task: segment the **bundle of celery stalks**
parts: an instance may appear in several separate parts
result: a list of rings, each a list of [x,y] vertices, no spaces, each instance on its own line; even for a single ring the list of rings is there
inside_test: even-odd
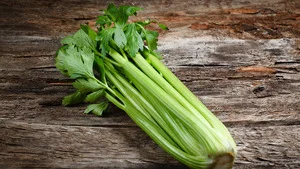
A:
[[[117,6],[110,4],[97,19],[97,31],[84,24],[75,34],[66,37],[61,41],[62,45],[57,52],[56,61],[56,66],[62,73],[75,80],[72,84],[76,90],[76,92],[63,98],[63,105],[67,106],[84,102],[89,104],[85,112],[100,115],[106,110],[110,102],[127,113],[130,118],[161,147],[173,157],[190,168],[204,169],[208,168],[221,169],[231,169],[237,152],[235,143],[230,133],[220,120],[214,116],[211,112],[160,60],[160,54],[156,51],[158,32],[145,29],[150,24],[156,24],[163,29],[167,29],[166,26],[155,21],[149,20],[133,22],[128,22],[129,16],[135,15],[141,8],[133,6]]]

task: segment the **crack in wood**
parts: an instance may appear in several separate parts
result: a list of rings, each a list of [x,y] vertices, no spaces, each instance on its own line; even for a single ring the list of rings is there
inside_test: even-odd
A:
[[[275,64],[276,65],[285,64],[300,64],[300,61],[275,61],[274,65]],[[300,66],[300,65],[299,65],[299,66]]]
[[[191,68],[196,67],[228,67],[232,65],[229,65],[220,63],[216,63],[202,64],[192,63],[188,63],[186,64],[179,64],[175,66],[178,67],[187,67]]]
[[[95,20],[97,18],[95,17],[79,17],[75,18],[72,18],[77,21],[80,20],[78,21],[83,20]]]

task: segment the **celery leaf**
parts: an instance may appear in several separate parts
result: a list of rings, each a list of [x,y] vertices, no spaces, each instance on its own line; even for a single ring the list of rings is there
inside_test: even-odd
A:
[[[146,30],[144,31],[147,44],[150,50],[155,50],[157,49],[158,33],[159,32],[148,30]]]
[[[73,83],[74,88],[75,88],[80,91],[84,93],[86,93],[93,92],[102,88],[104,88],[104,86],[103,86],[96,81],[97,80],[91,79],[85,79],[82,78],[78,79],[74,82]]]
[[[70,78],[74,79],[79,78],[85,78],[94,77],[93,71],[94,53],[89,49],[85,47],[81,49],[79,49],[73,45],[66,48],[68,49],[61,48],[58,52],[56,59],[56,67],[64,74],[70,76]]]
[[[131,57],[134,57],[139,50],[143,50],[144,45],[143,40],[141,36],[137,31],[136,26],[133,22],[132,24],[128,24],[127,29],[125,33],[126,39],[127,37],[127,43],[125,47],[125,49]]]
[[[72,94],[65,96],[63,100],[62,99],[62,104],[65,106],[69,106],[81,103],[82,102],[83,102],[86,96],[86,95],[79,91],[77,91]]]
[[[99,89],[101,90],[98,90],[94,92],[87,95],[84,101],[86,102],[93,103],[95,102],[103,96],[104,96],[105,90],[103,89]]]
[[[110,41],[113,40],[112,37],[115,31],[115,28],[110,28],[103,30],[98,34],[97,39],[98,40],[102,43],[100,44],[101,54],[104,56],[106,56],[106,55],[110,50]]]
[[[82,30],[87,34],[92,41],[93,44],[96,44],[96,41],[95,41],[97,34],[94,30],[87,25],[82,25],[80,26],[81,30]]]
[[[114,40],[119,48],[123,48],[127,43],[127,40],[123,30],[122,27],[116,27],[115,31],[114,32]]]
[[[85,109],[84,113],[87,114],[91,112],[95,114],[95,115],[102,116],[103,112],[107,109],[108,105],[108,103],[106,102],[101,102],[103,103],[96,104],[92,104],[88,105],[86,111]]]

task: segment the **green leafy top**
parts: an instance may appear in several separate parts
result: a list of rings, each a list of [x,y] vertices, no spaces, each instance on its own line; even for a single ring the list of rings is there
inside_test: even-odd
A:
[[[56,60],[56,67],[60,70],[62,74],[66,75],[75,80],[72,84],[76,90],[73,94],[66,96],[63,101],[63,105],[71,105],[83,102],[97,103],[87,108],[86,113],[93,112],[98,115],[102,115],[103,109],[107,107],[107,102],[106,101],[99,103],[102,105],[97,105],[100,98],[103,98],[107,89],[107,83],[105,77],[104,57],[107,61],[111,59],[108,55],[112,49],[119,51],[121,54],[133,57],[139,52],[143,52],[145,50],[152,52],[157,49],[157,41],[158,33],[155,31],[145,29],[146,26],[152,23],[157,23],[157,21],[146,20],[142,22],[128,22],[129,17],[135,15],[137,11],[142,10],[142,8],[131,6],[123,6],[117,7],[111,3],[107,9],[103,11],[103,15],[99,16],[96,22],[98,26],[98,32],[95,31],[87,25],[81,25],[80,29],[77,32],[70,36],[65,37],[61,42],[63,46],[58,50]],[[158,23],[159,27],[166,29],[168,28],[162,24]],[[94,75],[95,70],[98,72],[97,77]]]
[[[146,30],[145,27],[151,23],[156,23],[158,22],[154,21],[147,20],[143,22],[139,21],[139,22],[128,23],[129,16],[136,15],[137,10],[138,11],[143,9],[138,7],[132,6],[123,6],[117,7],[111,3],[105,11],[104,9],[104,14],[98,17],[96,24],[99,25],[99,33],[95,40],[99,40],[101,44],[100,49],[103,56],[107,54],[111,47],[111,45],[115,45],[121,50],[127,52],[129,56],[134,57],[138,51],[143,51],[145,43],[149,50],[153,51],[157,49],[157,41],[158,33],[155,31]],[[164,24],[158,23],[160,28],[165,30],[168,29]]]
[[[104,15],[99,16],[97,21],[96,23],[100,25],[100,28],[103,28],[110,27],[113,22],[117,27],[121,27],[125,25],[127,23],[129,16],[130,16],[138,14],[136,12],[140,10],[142,10],[143,9],[135,6],[128,6],[124,5],[117,8],[114,4],[110,4],[106,10],[104,10]]]

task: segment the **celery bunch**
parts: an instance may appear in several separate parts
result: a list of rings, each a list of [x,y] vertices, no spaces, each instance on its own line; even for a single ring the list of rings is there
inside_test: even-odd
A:
[[[130,118],[160,146],[167,152],[182,163],[192,168],[214,168],[227,169],[232,167],[234,159],[236,155],[236,145],[228,130],[199,100],[160,60],[160,56],[157,51],[157,40],[158,34],[156,31],[148,30],[144,27],[152,23],[157,23],[163,30],[168,28],[164,25],[150,20],[128,23],[129,16],[135,15],[141,8],[133,6],[123,6],[117,7],[112,4],[97,18],[98,31],[95,31],[88,26],[84,25],[74,34],[65,38],[61,41],[62,47],[58,50],[56,60],[56,66],[63,74],[68,76],[74,80],[73,85],[77,92],[67,96],[63,100],[63,105],[71,105],[83,102],[90,103],[84,113],[93,113],[97,115],[101,115],[110,102],[126,112]]]

